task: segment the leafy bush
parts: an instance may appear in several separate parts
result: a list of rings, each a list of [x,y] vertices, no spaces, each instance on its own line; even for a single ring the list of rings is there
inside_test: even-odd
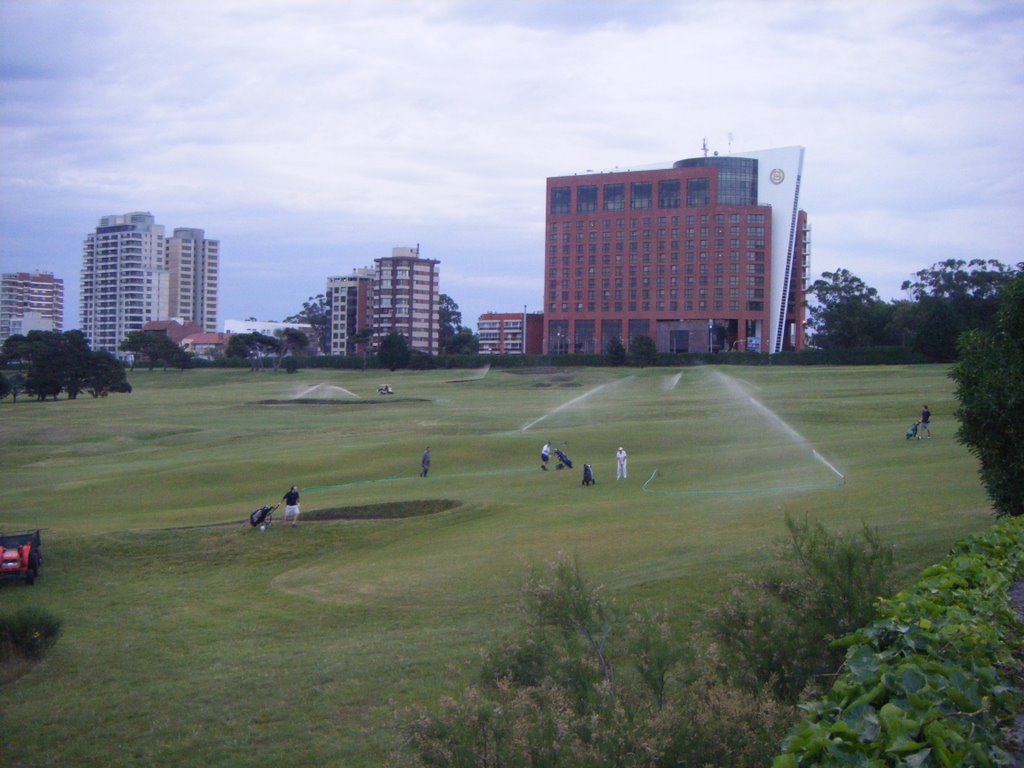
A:
[[[46,611],[33,606],[18,609],[14,614],[0,615],[0,657],[14,655],[33,661],[41,659],[57,640],[61,630],[61,621]]]
[[[753,693],[768,685],[781,701],[796,703],[807,688],[837,671],[843,659],[843,651],[830,643],[863,625],[875,616],[875,600],[891,590],[889,580],[893,563],[892,549],[881,544],[876,532],[865,525],[859,534],[829,533],[821,523],[798,522],[787,516],[786,523],[790,538],[783,559],[783,567],[761,579],[751,579],[733,593],[730,599],[709,614],[709,626],[721,657],[720,675]]]
[[[762,768],[776,752],[780,737],[793,721],[794,710],[773,700],[765,691],[749,694],[713,677],[707,664],[686,671],[687,650],[663,616],[640,611],[624,614],[583,577],[578,563],[562,557],[544,574],[534,574],[524,587],[525,636],[510,641],[486,656],[479,683],[468,688],[459,699],[445,698],[433,713],[414,717],[402,727],[409,750],[393,757],[392,766],[538,767],[549,766],[648,768],[689,765],[705,768]]]
[[[943,562],[926,570],[915,586],[882,603],[881,617],[842,641],[848,647],[844,673],[822,700],[803,706],[808,715],[785,739],[783,753],[774,760],[773,768],[800,768],[804,766],[892,765],[905,766],[985,766],[1010,765],[1009,757],[1002,747],[1001,727],[1022,709],[1024,702],[1011,676],[1020,675],[1023,666],[1014,655],[1024,651],[1024,624],[1014,611],[1009,594],[1010,584],[1024,576],[1024,520],[1015,517],[988,532],[963,539]]]

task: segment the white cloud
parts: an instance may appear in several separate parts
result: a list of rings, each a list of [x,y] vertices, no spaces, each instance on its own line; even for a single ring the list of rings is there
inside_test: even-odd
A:
[[[1024,27],[1020,4],[991,2],[653,2],[407,2],[367,0],[113,2],[17,0],[0,5],[0,255],[5,268],[48,268],[64,276],[73,308],[82,239],[103,214],[149,209],[167,226],[200,226],[223,244],[225,316],[289,315],[331,275],[365,265],[394,246],[421,243],[442,262],[442,290],[457,299],[468,322],[482,310],[541,305],[545,179],[588,169],[638,166],[698,155],[703,137],[720,152],[802,144],[807,148],[803,202],[815,231],[815,269],[848,268],[885,295],[896,295],[902,278],[956,251],[1014,262],[1024,217],[1024,114],[1019,43]],[[283,252],[293,277],[280,278]]]

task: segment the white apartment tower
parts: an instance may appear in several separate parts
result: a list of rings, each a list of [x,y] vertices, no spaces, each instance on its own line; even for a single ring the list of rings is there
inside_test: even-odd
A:
[[[63,332],[64,283],[62,279],[54,277],[53,273],[36,271],[31,273],[25,272],[7,273],[0,275],[0,345],[9,336],[19,334],[23,335],[33,330]]]
[[[204,230],[192,228],[176,228],[166,242],[167,259],[170,278],[169,289],[169,317],[193,322],[202,327],[205,332],[215,333],[218,329],[219,241],[206,239]]]
[[[327,281],[327,290],[331,308],[331,336],[329,350],[330,355],[349,356],[357,353],[355,338],[358,332],[372,327],[372,310],[376,270],[369,268],[360,268],[345,276],[329,277]]]
[[[149,212],[134,212],[102,217],[94,232],[84,240],[80,290],[80,325],[93,350],[103,350],[119,355],[118,345],[131,332],[140,330],[146,322],[169,319],[170,277],[167,262],[164,227],[155,223],[154,217]]]
[[[392,256],[375,259],[375,278],[373,302],[373,316],[374,346],[378,348],[383,338],[395,331],[405,336],[411,349],[434,355],[439,351],[439,260],[419,258],[419,246],[413,247],[392,248]]]

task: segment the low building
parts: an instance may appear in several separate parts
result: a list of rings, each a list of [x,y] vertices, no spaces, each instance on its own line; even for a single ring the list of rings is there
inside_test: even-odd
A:
[[[541,354],[543,342],[543,313],[500,313],[492,312],[483,314],[478,317],[477,328],[480,354]]]

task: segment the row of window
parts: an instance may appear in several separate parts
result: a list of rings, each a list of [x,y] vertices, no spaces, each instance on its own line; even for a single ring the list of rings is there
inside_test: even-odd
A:
[[[682,182],[677,179],[658,181],[656,197],[654,182],[630,182],[629,187],[629,207],[633,210],[646,210],[654,208],[656,203],[658,209],[679,209],[683,203]],[[600,198],[598,185],[583,185],[576,187],[576,213],[592,213],[602,209],[609,212],[626,210],[626,183],[602,184]],[[711,199],[711,183],[709,177],[686,179],[685,196],[685,205],[689,208],[709,207]],[[554,215],[570,214],[572,206],[573,187],[566,186],[551,188],[550,212]]]
[[[548,304],[548,312],[568,314],[572,305],[576,313],[586,312],[607,314],[609,313],[665,311],[705,312],[709,310],[720,311],[728,310],[734,312],[764,312],[764,301],[749,300],[744,302],[739,300],[709,300],[704,299],[696,301],[690,300],[655,301],[603,302],[599,305],[594,302],[586,303],[578,302],[573,305],[565,302],[559,304],[552,302]],[[554,326],[558,321],[551,321],[550,325]]]

